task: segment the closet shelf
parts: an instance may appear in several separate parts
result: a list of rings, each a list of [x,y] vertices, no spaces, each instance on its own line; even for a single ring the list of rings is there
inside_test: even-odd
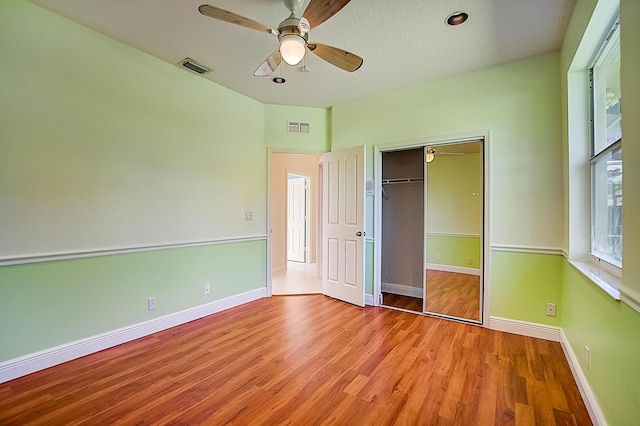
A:
[[[400,178],[382,179],[382,184],[396,184],[411,183],[422,182],[424,181],[423,177],[409,177],[407,178]]]

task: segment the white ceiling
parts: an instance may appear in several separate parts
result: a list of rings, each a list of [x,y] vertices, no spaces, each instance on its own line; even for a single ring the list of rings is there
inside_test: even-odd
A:
[[[198,5],[211,4],[275,28],[289,15],[281,0],[32,0],[32,2],[175,65],[187,56],[211,68],[212,72],[202,77],[267,104],[327,107],[346,101],[472,70],[542,54],[559,49],[576,0],[353,0],[334,16],[310,32],[309,40],[341,48],[365,58],[363,66],[353,73],[348,73],[307,52],[304,61],[310,72],[306,73],[285,64],[275,73],[286,78],[286,84],[279,85],[266,78],[253,77],[253,73],[260,63],[278,47],[277,37],[200,15]],[[471,16],[466,23],[458,27],[448,27],[444,22],[449,13],[464,10]]]

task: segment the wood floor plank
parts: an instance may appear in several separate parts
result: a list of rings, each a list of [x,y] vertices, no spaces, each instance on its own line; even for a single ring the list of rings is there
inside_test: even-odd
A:
[[[559,344],[490,330],[485,328],[383,308],[359,308],[319,295],[266,298],[42,371],[0,385],[0,425],[161,424],[272,424],[472,425],[589,425],[590,420]]]

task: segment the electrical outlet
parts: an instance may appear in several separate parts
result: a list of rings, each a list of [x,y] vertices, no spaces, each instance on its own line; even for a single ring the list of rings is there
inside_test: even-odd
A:
[[[206,283],[203,287],[203,294],[205,295],[209,295],[210,293],[210,284]]]
[[[156,297],[149,297],[148,300],[148,310],[155,310],[157,306],[156,305]]]
[[[546,315],[548,316],[555,317],[556,315],[556,304],[554,303],[546,303]]]
[[[245,213],[245,221],[252,221],[253,219],[253,212],[247,211]]]
[[[585,346],[584,356],[584,360],[586,369],[589,369],[590,367],[590,348],[587,346]]]
[[[441,260],[441,258],[440,254],[437,254],[436,256],[436,260],[439,261]]]
[[[471,266],[473,265],[473,260],[474,259],[470,258],[468,260],[468,265]]]

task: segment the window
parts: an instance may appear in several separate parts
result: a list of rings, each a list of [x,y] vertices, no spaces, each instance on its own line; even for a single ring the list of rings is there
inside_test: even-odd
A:
[[[622,265],[622,151],[620,72],[620,25],[617,21],[596,57],[590,70],[592,139],[591,147],[591,254],[599,261],[603,261],[615,268],[603,266],[618,276]]]

